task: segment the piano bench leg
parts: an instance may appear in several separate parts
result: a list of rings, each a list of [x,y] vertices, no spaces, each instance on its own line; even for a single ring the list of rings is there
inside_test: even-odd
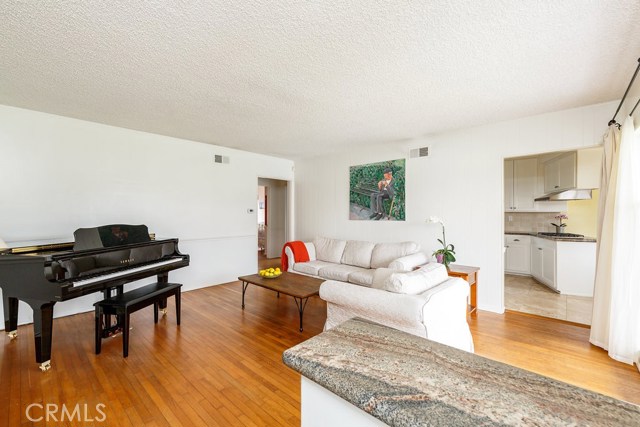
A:
[[[101,353],[101,344],[103,332],[103,312],[101,306],[96,306],[95,313],[95,354],[97,355]]]
[[[158,323],[159,311],[159,305],[158,303],[154,303],[154,323],[156,324]]]

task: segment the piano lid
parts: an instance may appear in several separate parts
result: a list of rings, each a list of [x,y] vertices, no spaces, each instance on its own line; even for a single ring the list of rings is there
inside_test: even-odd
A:
[[[119,246],[136,243],[142,243],[151,241],[146,225],[112,224],[90,228],[83,228],[77,229],[74,233],[74,251],[114,247]]]

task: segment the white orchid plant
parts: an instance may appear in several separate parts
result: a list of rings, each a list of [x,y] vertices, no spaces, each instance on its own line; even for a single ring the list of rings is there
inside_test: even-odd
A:
[[[426,222],[433,223],[439,223],[442,227],[443,239],[436,239],[444,246],[440,249],[434,251],[432,255],[438,258],[439,254],[442,258],[442,262],[447,268],[449,264],[456,261],[454,248],[454,244],[447,244],[446,241],[445,226],[441,218],[435,216],[431,216]]]

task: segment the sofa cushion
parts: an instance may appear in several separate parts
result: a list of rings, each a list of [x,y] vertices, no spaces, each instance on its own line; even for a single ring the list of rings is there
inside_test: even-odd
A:
[[[413,254],[419,251],[420,247],[416,242],[402,242],[400,243],[377,243],[373,249],[371,259],[371,268],[385,268],[389,267],[389,264],[396,259],[404,256]]]
[[[374,275],[376,270],[372,269],[360,269],[357,271],[351,272],[348,277],[348,282],[351,283],[363,286],[370,287],[372,286]]]
[[[346,245],[346,241],[320,237],[314,240],[314,244],[316,251],[316,259],[322,261],[338,264],[340,264],[343,253]]]
[[[379,285],[381,289],[396,293],[413,294],[418,294],[423,292],[440,284],[449,279],[448,272],[443,264],[430,263],[414,271],[405,273],[395,272],[391,274]]]
[[[301,273],[311,275],[318,276],[321,268],[328,266],[335,265],[330,263],[322,261],[314,260],[316,261],[312,261],[300,263],[294,263],[293,270]]]
[[[375,243],[363,241],[353,241],[351,240],[346,242],[345,248],[341,259],[341,263],[368,269],[371,267],[371,257],[374,246],[375,248]]]
[[[385,282],[389,279],[391,275],[398,271],[388,268],[379,268],[371,271],[375,271],[374,272],[372,283],[372,288],[380,289],[384,289]]]
[[[330,280],[336,280],[346,282],[348,282],[349,274],[355,272],[362,270],[361,268],[353,266],[341,264],[331,264],[320,269],[319,274],[320,277]]]

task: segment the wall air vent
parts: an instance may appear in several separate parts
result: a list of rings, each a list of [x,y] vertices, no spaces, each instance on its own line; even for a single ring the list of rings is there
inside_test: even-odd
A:
[[[423,148],[412,149],[410,152],[410,156],[411,158],[424,157],[428,157],[429,155],[430,148],[428,147],[421,147]]]
[[[229,157],[227,156],[218,155],[214,155],[214,163],[224,164],[228,164],[229,162]]]

